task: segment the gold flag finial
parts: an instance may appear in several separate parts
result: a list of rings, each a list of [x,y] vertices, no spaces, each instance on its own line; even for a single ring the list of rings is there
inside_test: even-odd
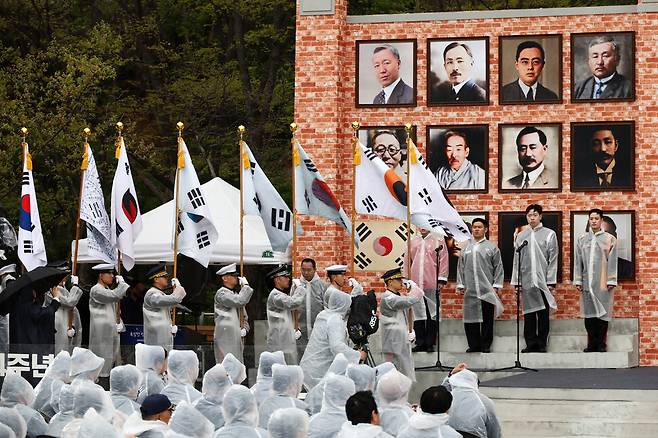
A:
[[[25,138],[28,134],[28,129],[25,127],[23,127],[20,129],[22,137]]]
[[[85,141],[91,135],[91,131],[89,127],[83,129],[83,134],[85,138]]]
[[[178,130],[178,140],[177,163],[177,169],[183,169],[185,166],[185,158],[182,146],[182,132],[184,128],[184,123],[179,121],[176,125]]]
[[[122,130],[123,132],[124,127],[123,123],[119,121],[119,122],[116,123],[116,127],[119,135],[120,137],[122,134]]]
[[[26,127],[22,127],[20,131],[21,131],[22,139],[22,144],[24,151],[24,155],[25,165],[27,169],[31,171],[32,169],[32,162],[31,155],[27,149],[27,145],[26,138],[28,134],[29,133],[27,128]]]
[[[410,123],[406,123],[405,126],[405,132],[406,130],[408,137],[410,134],[413,129],[413,125]]]
[[[91,134],[91,131],[88,127],[83,129],[84,143],[83,147],[84,149],[82,161],[81,166],[81,170],[87,170],[88,166],[89,155],[88,152],[88,138]]]
[[[122,140],[122,132],[124,127],[123,123],[119,121],[119,122],[116,123],[116,127],[118,132],[118,137],[115,143],[115,159],[119,159],[120,155]]]
[[[176,125],[179,133],[179,137],[183,136],[182,135],[182,132],[184,128],[184,123],[179,121]]]
[[[356,130],[357,132],[360,128],[360,123],[357,121],[353,121],[351,124],[352,129],[354,130],[356,136]]]
[[[240,141],[242,141],[244,133],[246,132],[246,129],[244,125],[239,125],[237,129],[240,137]]]
[[[298,129],[298,125],[294,122],[293,121],[290,125],[290,129],[293,134],[296,133],[297,129]]]

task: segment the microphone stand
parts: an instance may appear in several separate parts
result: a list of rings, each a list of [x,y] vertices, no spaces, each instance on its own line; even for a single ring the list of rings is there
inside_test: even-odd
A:
[[[452,371],[453,367],[442,365],[440,357],[441,353],[440,348],[440,303],[440,296],[438,275],[441,271],[441,266],[439,254],[443,247],[441,244],[439,247],[435,249],[436,257],[437,273],[435,287],[436,306],[437,306],[435,319],[437,326],[437,340],[436,344],[437,360],[435,365],[415,368],[416,370],[423,371]]]
[[[523,249],[527,244],[526,240],[519,249],[516,250],[517,254],[517,259],[518,263],[517,266],[516,305],[516,358],[514,366],[505,367],[492,370],[493,371],[505,371],[517,369],[536,372],[539,370],[527,367],[526,367],[521,364],[520,357],[520,315],[519,311],[520,307],[520,295],[522,288],[522,282],[520,273]]]

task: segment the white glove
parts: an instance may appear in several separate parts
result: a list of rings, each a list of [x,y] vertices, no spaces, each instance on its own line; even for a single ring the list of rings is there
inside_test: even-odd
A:
[[[178,279],[176,278],[172,278],[171,280],[171,284],[173,288],[179,287],[181,285]]]
[[[247,336],[247,329],[245,328],[241,328],[241,337],[243,338]]]
[[[71,328],[67,330],[67,335],[69,338],[73,338],[76,334],[76,331],[74,327]]]
[[[120,321],[120,322],[116,324],[116,329],[118,333],[122,333],[126,331],[125,325],[124,325],[123,321]]]
[[[302,334],[300,330],[295,330],[294,336],[295,338],[295,340],[299,340],[301,338]]]
[[[410,279],[407,279],[403,280],[403,283],[407,289],[411,289],[413,287],[418,287],[417,283],[414,281]]]
[[[71,284],[75,286],[77,286],[79,282],[79,277],[75,275],[71,275],[70,278]]]
[[[119,275],[115,276],[115,277],[117,284],[121,283],[125,283],[125,282],[124,278],[120,275]]]
[[[295,277],[292,281],[293,285],[296,287],[301,287],[301,283],[302,284],[300,279],[296,278]]]
[[[239,277],[239,283],[241,287],[247,286],[249,285],[248,280],[244,277]]]
[[[349,279],[348,277],[348,284],[353,288],[355,288],[359,286],[359,284],[354,278],[350,277]]]
[[[170,325],[170,330],[172,335],[176,335],[178,330],[178,329],[177,325],[172,325],[171,327]]]
[[[408,334],[408,339],[410,343],[414,343],[416,339],[416,335],[414,330],[413,330],[409,333]]]

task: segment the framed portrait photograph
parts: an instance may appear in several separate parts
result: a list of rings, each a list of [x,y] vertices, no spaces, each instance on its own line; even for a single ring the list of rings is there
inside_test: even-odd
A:
[[[457,241],[451,237],[446,237],[446,249],[448,250],[449,258],[449,279],[452,280],[456,279],[456,273],[458,260],[460,256],[462,248],[466,245],[467,241]],[[471,232],[471,224],[473,219],[480,218],[485,219],[488,223],[489,219],[489,212],[461,212],[460,216]],[[485,237],[489,238],[489,232],[488,230]]]
[[[516,236],[528,226],[525,210],[516,212],[498,212],[498,245],[501,252],[505,275],[505,279],[509,280],[511,278],[515,254],[514,243]],[[542,225],[554,231],[557,235],[558,249],[558,260],[557,281],[560,282],[562,278],[562,213],[558,211],[544,211],[542,215]]]
[[[384,162],[390,168],[395,170],[396,174],[401,177],[405,177],[406,173],[406,163],[407,155],[406,138],[407,134],[404,126],[380,126],[376,127],[361,127],[358,131],[358,137],[362,144],[373,150]],[[410,135],[412,140],[416,143],[416,127],[414,126]]]
[[[475,38],[447,39],[428,39],[428,59],[427,86],[428,94],[427,101],[429,106],[446,105],[487,105],[489,101],[489,41],[488,37],[473,37]]]
[[[367,107],[416,106],[416,40],[369,40],[367,41],[356,41],[356,107]]]
[[[562,35],[527,35],[525,36],[499,36],[499,45],[500,49],[499,58],[499,100],[501,104],[529,104],[558,103],[562,101]]]
[[[499,126],[499,192],[557,192],[561,191],[562,124],[556,124],[512,125],[503,124]]]
[[[621,122],[571,123],[571,191],[619,191],[635,189],[634,171],[635,159],[635,133],[633,121],[619,121]]]
[[[488,189],[488,162],[489,138],[488,125],[460,125],[446,126],[427,126],[427,145],[428,166],[434,174],[442,188],[448,192],[455,193],[486,193]]]
[[[631,210],[605,211],[601,225],[602,230],[611,234],[617,239],[618,274],[618,280],[630,280],[635,279],[635,212]],[[574,253],[575,243],[584,234],[589,231],[588,215],[588,211],[571,211],[571,243],[572,265],[575,259]],[[573,278],[573,268],[572,270],[572,280]]]
[[[609,33],[577,33],[571,34],[571,82],[572,86],[571,95],[571,102],[622,101],[633,101],[635,97],[635,32],[611,32]]]

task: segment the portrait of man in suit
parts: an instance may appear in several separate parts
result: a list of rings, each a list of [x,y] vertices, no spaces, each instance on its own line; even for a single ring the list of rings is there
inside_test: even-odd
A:
[[[511,166],[512,155],[510,145],[503,144],[501,186],[501,190],[521,190],[525,191],[534,190],[559,190],[560,186],[558,143],[549,141],[545,130],[551,130],[551,137],[555,138],[559,131],[555,132],[555,126],[540,127],[534,126],[526,126],[517,131],[515,138],[516,166]],[[510,132],[504,133],[500,136],[511,140]],[[503,131],[511,127],[502,127]],[[504,153],[507,148],[508,152]]]
[[[517,45],[514,67],[519,77],[514,81],[504,85],[501,91],[501,103],[525,103],[529,104],[537,102],[557,101],[561,100],[556,93],[540,83],[540,79],[546,62],[545,51],[541,44],[535,41],[524,41]]]
[[[458,125],[456,126],[428,126],[428,158],[429,168],[434,174],[442,188],[448,191],[487,191],[488,145],[488,127],[484,125]]]
[[[633,127],[631,122],[621,122],[619,123],[601,123],[597,124],[583,123],[573,123],[572,128],[572,142],[575,146],[572,150],[572,190],[599,191],[634,189],[632,166],[633,150],[632,137]]]
[[[486,63],[486,59],[477,59],[471,45],[477,44],[479,50],[486,53],[486,40],[475,40],[471,42],[454,41],[447,44],[442,50],[440,68],[438,62],[430,60],[431,67],[428,77],[429,104],[448,104],[463,105],[483,103],[488,101],[487,91],[477,81],[474,76],[476,69],[479,76],[483,76],[483,69],[481,64]],[[437,52],[438,42],[430,42],[430,53]],[[443,71],[435,71],[438,67]],[[480,64],[476,66],[476,62]]]
[[[414,105],[416,101],[414,86],[414,74],[415,64],[414,53],[415,42],[371,42],[357,41],[358,61],[357,104],[361,106],[405,106]]]
[[[572,35],[576,57],[573,64],[575,69],[580,65],[580,71],[586,70],[584,74],[574,74],[572,96],[572,100],[585,101],[608,100],[632,100],[634,96],[632,55],[633,33],[622,33],[618,35],[612,34],[594,35]],[[587,45],[586,51],[577,49],[584,44],[586,39]],[[582,66],[586,63],[587,69]],[[625,69],[622,73],[622,65]]]

